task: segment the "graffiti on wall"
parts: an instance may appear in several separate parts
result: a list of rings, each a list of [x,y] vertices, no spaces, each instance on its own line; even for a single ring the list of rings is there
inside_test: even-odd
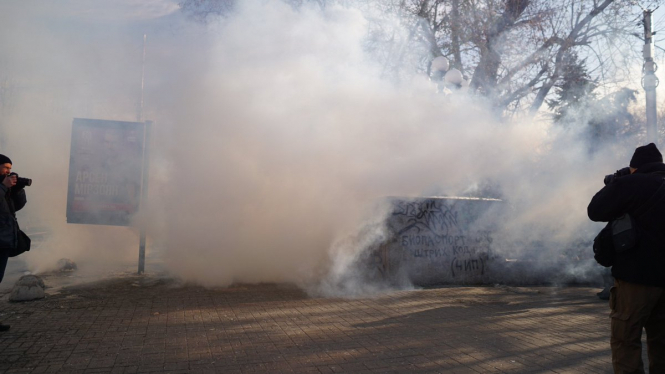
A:
[[[432,265],[439,271],[449,271],[452,278],[474,274],[485,275],[488,259],[492,257],[491,246],[493,240],[490,231],[481,229],[470,224],[473,220],[471,216],[477,213],[469,202],[451,202],[444,199],[426,199],[415,201],[397,201],[388,225],[394,234],[391,248],[400,254],[391,254],[392,261],[415,264]]]
[[[431,233],[445,235],[456,229],[459,231],[458,220],[458,213],[452,210],[447,206],[436,200],[428,200],[420,202],[409,202],[403,201],[397,202],[395,211],[392,213],[393,217],[403,217],[407,225],[397,232],[397,235],[413,230],[417,233]]]

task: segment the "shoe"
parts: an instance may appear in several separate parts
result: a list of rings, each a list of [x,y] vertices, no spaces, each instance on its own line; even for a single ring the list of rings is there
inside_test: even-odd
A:
[[[610,294],[609,289],[605,289],[598,293],[597,292],[597,296],[602,300],[609,300],[610,298]]]
[[[2,324],[0,324],[0,332],[2,332],[9,331],[10,329],[10,325]]]

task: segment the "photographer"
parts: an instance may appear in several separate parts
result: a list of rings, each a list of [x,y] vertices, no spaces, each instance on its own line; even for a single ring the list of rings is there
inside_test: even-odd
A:
[[[641,337],[642,329],[646,329],[650,373],[665,373],[665,167],[661,153],[654,143],[637,148],[630,162],[630,167],[620,170],[612,176],[606,177],[606,185],[592,199],[588,207],[588,215],[591,220],[601,222],[608,222],[617,220],[625,214],[629,214],[638,239],[630,249],[624,250],[613,247],[612,275],[615,279],[615,284],[610,290],[612,362],[615,373],[644,373],[644,365],[642,361]]]
[[[4,155],[0,154],[0,178],[2,181],[0,184],[0,193],[3,197],[0,201],[0,214],[9,214],[15,218],[15,212],[23,208],[26,203],[26,194],[24,189],[24,185],[17,185],[18,176],[14,174],[10,175],[12,166],[12,161]],[[8,248],[0,248],[0,282],[2,281],[7,263],[8,257]],[[0,235],[14,235],[13,230],[13,226],[3,223],[0,227]],[[9,330],[9,325],[0,324],[0,331],[5,331]]]

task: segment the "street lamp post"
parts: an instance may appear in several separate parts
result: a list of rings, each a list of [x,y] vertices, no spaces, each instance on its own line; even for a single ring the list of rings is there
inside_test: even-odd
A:
[[[644,10],[643,16],[644,36],[645,43],[643,47],[644,67],[643,87],[646,95],[646,109],[647,131],[647,141],[658,144],[657,114],[656,101],[656,88],[658,85],[658,79],[655,75],[656,65],[653,59],[652,48],[652,36],[656,33],[651,31],[651,21],[652,11],[648,10]]]

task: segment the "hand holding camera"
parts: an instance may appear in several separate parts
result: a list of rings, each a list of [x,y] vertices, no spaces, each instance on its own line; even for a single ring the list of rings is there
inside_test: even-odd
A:
[[[604,178],[604,184],[607,185],[611,183],[618,178],[630,174],[630,167],[626,167],[616,171],[614,174],[606,175]]]
[[[2,183],[5,187],[10,188],[16,185],[16,176],[9,175],[5,175],[3,178],[3,179]]]
[[[23,188],[32,184],[32,179],[19,177],[17,173],[12,172],[4,177],[2,184],[9,188],[15,187],[18,189]]]

